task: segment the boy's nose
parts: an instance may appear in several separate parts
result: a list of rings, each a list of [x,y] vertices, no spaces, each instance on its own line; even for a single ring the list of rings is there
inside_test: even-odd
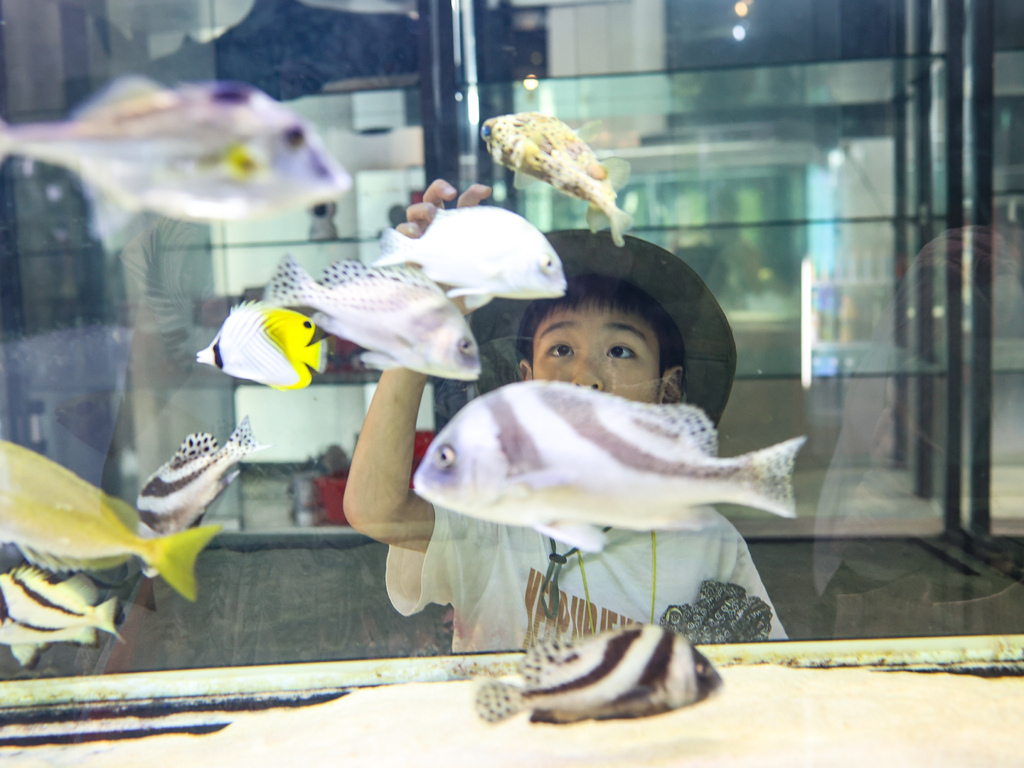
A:
[[[572,381],[574,385],[599,391],[603,391],[604,387],[602,378],[595,370],[592,366],[582,363],[574,373]]]

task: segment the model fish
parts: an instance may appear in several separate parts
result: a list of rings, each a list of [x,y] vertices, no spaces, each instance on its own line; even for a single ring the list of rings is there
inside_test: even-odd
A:
[[[247,416],[232,433],[223,447],[219,447],[215,437],[207,433],[195,433],[188,435],[172,458],[148,478],[136,501],[140,518],[151,530],[161,534],[175,533],[191,527],[201,519],[207,508],[239,474],[238,470],[223,474],[250,454],[271,447],[259,444],[252,432],[249,420]]]
[[[95,630],[99,629],[117,635],[114,620],[117,608],[117,598],[112,598],[97,606],[98,592],[94,584],[82,573],[63,580],[31,566],[21,566],[8,573],[0,574],[0,643],[11,645],[13,653],[23,666],[31,663],[46,644],[60,640],[90,643],[95,641]]]
[[[476,379],[481,371],[477,344],[464,318],[439,287],[418,270],[402,267],[369,267],[358,261],[339,261],[330,265],[319,283],[290,256],[285,256],[264,292],[264,302],[271,305],[307,306],[319,311],[312,318],[322,328],[369,350],[361,355],[362,364],[380,369],[403,367],[431,375],[464,380]]]
[[[220,530],[221,526],[206,526],[163,537],[145,540],[135,534],[139,523],[137,512],[128,504],[104,493],[56,463],[28,449],[6,441],[0,441],[0,541],[15,543],[28,560],[51,571],[103,569],[120,564],[129,556],[136,555],[148,566],[154,569],[175,589],[190,601],[196,598],[194,562],[199,553]]]
[[[534,179],[545,181],[559,191],[590,203],[587,220],[592,232],[610,225],[614,243],[619,246],[624,245],[623,233],[633,225],[632,216],[616,207],[617,191],[627,183],[630,167],[624,160],[612,158],[600,162],[593,151],[580,135],[559,119],[538,113],[530,112],[493,117],[482,124],[481,135],[494,161],[516,172],[515,184],[517,188],[525,187]]]
[[[711,421],[700,409],[690,405],[650,405],[561,382],[531,381],[504,386],[470,402],[436,435],[414,477],[415,491],[428,501],[477,518],[512,525],[530,526],[553,538],[586,551],[600,551],[603,547],[602,526],[640,530],[665,529],[699,529],[708,523],[708,504],[730,502],[759,508],[784,517],[795,517],[791,478],[795,455],[806,440],[802,436],[766,449],[731,458],[717,458],[717,435]]]
[[[128,211],[150,210],[173,218],[208,221],[244,219],[267,216],[286,209],[310,206],[337,198],[351,187],[351,177],[326,151],[313,129],[293,112],[252,86],[230,82],[195,83],[168,89],[145,78],[130,76],[117,80],[65,122],[0,126],[0,155],[16,154],[72,169],[110,201]],[[113,220],[111,227],[100,225],[101,232],[117,227]]]
[[[490,722],[498,722],[525,709],[532,709],[531,722],[568,723],[586,719],[632,718],[659,714],[702,701],[721,687],[722,681],[712,664],[680,635],[657,626],[650,625],[608,632],[570,644],[555,642],[542,643],[528,649],[520,667],[524,685],[516,686],[494,680],[485,682],[477,689],[476,707],[479,717]]]
[[[232,376],[262,383],[277,389],[299,389],[308,386],[312,379],[311,369],[319,373],[326,368],[327,348],[323,339],[313,342],[317,330],[314,321],[300,313],[256,302],[244,302],[233,307],[215,338],[208,347],[198,352],[196,358],[198,362],[215,366]]]
[[[479,308],[495,297],[522,299],[550,298],[565,295],[566,282],[560,259],[545,236],[525,219],[512,211],[492,206],[474,206],[438,212],[422,237],[415,239],[404,236],[394,229],[385,230],[381,239],[381,257],[374,266],[382,266],[415,263],[431,280],[454,287],[446,292],[450,298],[463,297],[469,310]]]

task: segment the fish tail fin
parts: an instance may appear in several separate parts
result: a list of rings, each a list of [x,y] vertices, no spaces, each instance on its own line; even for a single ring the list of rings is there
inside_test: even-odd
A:
[[[520,689],[515,686],[495,680],[486,680],[477,687],[475,698],[475,708],[478,716],[485,721],[494,723],[499,722],[521,711],[524,707],[523,697]]]
[[[272,446],[259,443],[254,434],[248,416],[245,416],[229,437],[225,444],[225,448],[229,448],[243,455],[245,455],[270,448]]]
[[[194,571],[195,561],[198,555],[222,528],[219,524],[191,529],[164,537],[146,541],[148,551],[147,564],[152,566],[167,583],[189,601],[196,601],[197,590]]]
[[[265,287],[263,298],[264,303],[276,306],[306,306],[317,289],[316,281],[295,259],[291,254],[286,254],[282,259],[269,282]]]
[[[751,484],[756,497],[755,506],[783,517],[792,518],[796,516],[792,482],[792,476],[796,455],[806,441],[807,437],[801,436],[758,451],[747,454]]]
[[[390,228],[383,231],[380,241],[380,257],[371,264],[376,267],[399,265],[416,260],[414,256],[415,248],[414,239],[403,235],[394,228]]]
[[[115,624],[115,620],[118,606],[118,601],[117,597],[112,597],[95,608],[95,614],[96,628],[115,635],[120,639],[120,635],[117,631]]]
[[[610,225],[613,242],[621,248],[624,244],[623,232],[631,228],[634,222],[632,216],[617,207],[613,207],[610,215],[595,204],[591,204],[587,214],[587,222],[591,232],[596,232]]]

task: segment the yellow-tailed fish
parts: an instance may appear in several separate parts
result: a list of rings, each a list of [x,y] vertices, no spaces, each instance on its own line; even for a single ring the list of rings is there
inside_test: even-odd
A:
[[[233,376],[259,382],[278,389],[299,389],[308,386],[312,380],[311,369],[322,373],[326,366],[327,348],[324,340],[312,341],[318,330],[313,321],[301,313],[257,302],[245,302],[232,308],[215,338],[208,347],[197,353],[196,361],[214,366]]]
[[[533,112],[499,116],[486,120],[481,129],[481,135],[494,161],[516,172],[515,186],[522,189],[536,178],[551,184],[555,189],[590,203],[586,219],[591,230],[596,231],[610,225],[614,244],[624,246],[623,233],[633,225],[633,217],[616,206],[617,191],[628,181],[629,166],[626,161],[615,158],[599,161],[594,152],[579,134],[557,118]]]
[[[31,562],[53,571],[104,569],[118,564],[135,554],[149,567],[156,570],[171,586],[189,600],[197,598],[193,564],[199,553],[220,530],[221,526],[206,526],[159,538],[143,539],[136,535],[139,515],[130,505],[106,494],[58,464],[24,447],[0,440],[0,541],[13,542]]]
[[[311,206],[336,199],[351,187],[351,176],[329,155],[313,128],[292,111],[250,85],[231,82],[191,83],[169,89],[142,77],[128,76],[118,79],[64,122],[12,125],[0,124],[0,155],[17,154],[74,170],[90,188],[100,192],[95,212],[98,234],[107,234],[122,224],[120,211],[150,210],[174,218],[203,221],[248,219],[270,215],[286,209]]]

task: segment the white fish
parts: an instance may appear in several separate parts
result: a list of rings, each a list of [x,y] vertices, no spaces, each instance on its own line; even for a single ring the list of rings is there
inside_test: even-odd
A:
[[[712,664],[680,635],[655,625],[619,629],[572,643],[544,642],[528,649],[520,667],[524,684],[517,686],[493,680],[483,683],[476,691],[476,709],[479,716],[488,722],[498,722],[525,709],[532,709],[531,722],[568,723],[586,719],[632,718],[658,714],[702,701],[721,687],[722,681]]]
[[[476,342],[465,319],[440,288],[419,270],[405,267],[371,267],[356,261],[339,261],[330,265],[319,283],[290,256],[286,254],[265,289],[264,302],[271,305],[288,306],[306,306],[318,310],[311,319],[325,330],[370,350],[360,357],[366,366],[381,369],[403,367],[431,375],[464,380],[477,379],[481,370]]]
[[[784,517],[795,517],[791,478],[795,455],[806,439],[799,437],[762,450],[731,458],[717,458],[717,435],[711,421],[699,408],[689,405],[650,405],[560,382],[534,381],[506,385],[470,402],[435,437],[414,477],[415,492],[432,503],[481,519],[513,525],[530,526],[558,540],[589,552],[603,549],[602,525],[637,530],[699,528],[707,524],[705,504],[729,502],[760,508]]]
[[[416,239],[407,237],[393,229],[385,230],[381,239],[381,256],[373,265],[382,266],[410,263],[417,264],[431,280],[454,287],[447,291],[449,298],[464,297],[468,310],[479,308],[495,297],[518,299],[536,299],[563,296],[566,289],[566,280],[559,257],[543,234],[523,217],[503,208],[491,206],[475,206],[448,210],[439,210],[424,234]]]
[[[30,664],[45,644],[61,641],[91,643],[95,641],[96,628],[117,635],[114,620],[117,607],[117,598],[112,598],[97,606],[98,591],[93,583],[84,575],[80,574],[61,580],[32,566],[21,566],[0,576],[0,643],[11,645],[13,653],[23,665]]]
[[[247,415],[229,437],[224,446],[219,448],[215,437],[207,433],[195,433],[188,435],[172,458],[149,477],[139,494],[136,504],[141,522],[157,533],[164,534],[185,530],[198,522],[207,508],[239,474],[238,470],[223,474],[250,454],[271,447],[259,443],[252,432]]]
[[[216,336],[209,346],[197,353],[196,361],[214,366],[233,376],[259,382],[278,389],[299,389],[310,385],[312,377],[311,371],[324,372],[327,360],[327,346],[323,339],[313,342],[316,332],[315,321],[300,313],[255,302],[244,302],[233,307]]]
[[[142,77],[128,76],[117,80],[65,122],[0,126],[0,155],[17,154],[68,168],[124,211],[150,210],[174,218],[205,221],[247,219],[267,216],[290,208],[307,207],[338,198],[351,187],[351,176],[328,154],[312,127],[289,109],[252,86],[231,82],[192,83],[169,89]],[[118,226],[118,214],[99,205],[98,233],[107,234]]]

